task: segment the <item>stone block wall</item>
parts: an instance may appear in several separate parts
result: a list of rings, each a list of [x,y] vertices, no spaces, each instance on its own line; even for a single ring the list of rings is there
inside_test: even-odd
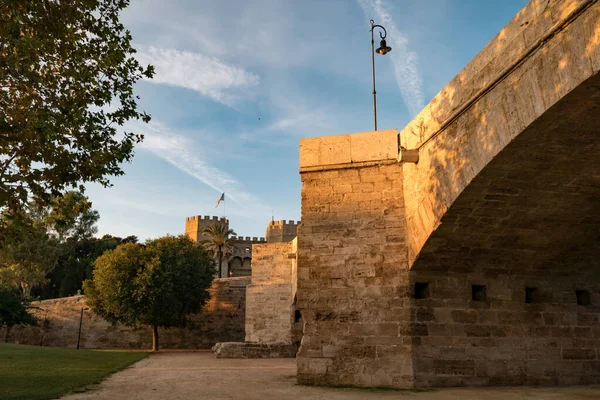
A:
[[[600,71],[600,2],[587,0],[532,0],[464,67],[401,132],[401,144],[408,149],[418,148],[419,160],[417,164],[407,163],[404,169],[407,225],[411,233],[409,237],[409,260],[411,265],[446,212],[462,191],[503,148],[567,94]],[[537,139],[543,157],[548,155],[547,140]],[[566,116],[573,114],[564,112],[552,122],[558,123]],[[570,127],[568,131],[578,131],[578,127]]]
[[[545,276],[527,276],[516,274],[495,276],[488,273],[447,273],[439,271],[412,271],[412,283],[429,283],[425,299],[410,299],[416,386],[531,385],[565,385],[598,383],[600,378],[600,286],[596,275],[575,273],[560,277],[550,272]],[[577,289],[590,293],[590,305],[577,305]],[[484,299],[473,300],[473,284],[485,287]]]
[[[293,250],[292,242],[285,243],[274,243],[254,246],[253,271],[252,282],[247,289],[246,318],[246,342],[265,343],[292,343],[292,331],[293,317],[292,306],[293,302],[292,291],[292,261],[289,257]]]
[[[512,210],[498,196],[476,195],[479,185],[489,174],[487,170],[467,188],[431,237],[414,263],[409,267],[408,239],[414,232],[408,229],[405,212],[406,178],[403,164],[396,162],[391,153],[380,161],[353,161],[352,142],[342,135],[339,144],[334,136],[314,143],[301,142],[301,147],[314,154],[301,158],[302,200],[302,223],[299,228],[297,262],[297,306],[304,320],[304,334],[298,356],[298,382],[305,384],[410,387],[494,385],[552,385],[600,383],[600,279],[598,218],[597,183],[590,185],[588,170],[583,168],[569,180],[559,180],[557,185],[572,190],[566,195],[551,195],[559,209],[538,206],[539,193],[527,201],[518,201]],[[487,215],[479,219],[468,216],[475,209],[463,207],[465,198],[474,204],[494,199],[503,215],[499,222]],[[548,192],[548,187],[516,179],[521,194],[533,187]],[[382,143],[386,133],[374,132],[376,149],[393,147]],[[597,150],[598,145],[587,145],[587,130],[578,130],[580,143]],[[565,225],[573,228],[555,241],[548,240]],[[327,160],[327,151],[335,153],[328,165],[315,164]],[[536,212],[534,219],[523,219],[523,212]],[[563,199],[571,199],[573,204],[563,203]]]
[[[397,162],[398,140],[396,131],[381,131],[368,134],[350,135],[301,140],[301,153],[302,205],[302,221],[298,235],[298,275],[297,306],[304,320],[304,334],[298,356],[298,382],[305,384],[411,387],[413,381],[412,340],[410,333],[410,311],[407,292],[409,283],[402,187],[402,166]],[[332,151],[334,156],[326,157]]]
[[[80,343],[80,348],[101,349],[150,349],[152,341],[151,330],[147,327],[134,328],[111,324],[91,312],[87,307],[84,295],[48,300],[33,303],[35,315],[41,320],[39,327],[14,327],[11,332],[9,342],[18,344],[39,345],[55,347],[76,347],[81,310],[84,307]],[[245,332],[244,324],[245,318],[246,286],[251,282],[249,276],[239,278],[231,278],[215,279],[210,290],[211,298],[200,313],[191,317],[196,327],[183,329],[175,328],[159,330],[160,347],[164,349],[210,349],[216,342],[235,341],[243,341]],[[0,330],[0,335],[4,336],[4,330]]]
[[[292,220],[287,221],[285,220],[276,221],[272,220],[269,224],[266,230],[266,238],[267,242],[271,243],[282,242],[287,242],[291,241],[296,237],[297,233],[297,227],[300,221],[297,222]]]
[[[283,284],[259,285],[252,285],[248,286],[247,298],[248,302],[246,318],[246,334],[245,338],[246,342],[261,343],[292,343],[292,307],[291,286],[288,282]]]

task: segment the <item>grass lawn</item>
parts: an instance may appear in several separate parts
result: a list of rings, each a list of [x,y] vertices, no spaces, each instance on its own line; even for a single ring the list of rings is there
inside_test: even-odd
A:
[[[104,377],[146,357],[149,353],[141,352],[80,350],[7,344],[0,344],[0,400],[33,400],[52,399],[58,396],[101,381]]]

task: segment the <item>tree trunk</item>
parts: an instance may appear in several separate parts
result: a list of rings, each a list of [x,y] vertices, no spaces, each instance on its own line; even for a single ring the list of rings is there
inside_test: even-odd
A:
[[[222,263],[222,247],[220,246],[219,245],[218,254],[219,263],[218,268],[219,274],[219,278],[223,278]]]
[[[31,285],[22,282],[21,285],[22,290],[24,298],[28,298],[31,296],[31,292],[32,288]]]
[[[159,341],[158,334],[158,328],[155,324],[153,327],[152,344],[152,351],[154,352],[159,351],[159,344],[158,339]]]

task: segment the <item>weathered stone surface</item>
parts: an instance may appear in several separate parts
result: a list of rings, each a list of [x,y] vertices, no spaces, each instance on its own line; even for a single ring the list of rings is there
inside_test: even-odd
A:
[[[296,356],[297,346],[293,344],[259,343],[253,343],[247,342],[243,343],[235,342],[224,342],[222,343],[217,343],[212,349],[216,358],[293,358]]]
[[[12,343],[58,347],[76,347],[81,312],[84,308],[81,332],[80,347],[92,349],[151,349],[152,337],[150,327],[133,328],[120,325],[114,326],[91,312],[87,307],[84,295],[65,298],[41,301],[33,303],[33,312],[40,320],[40,327],[13,327],[8,341]],[[181,329],[177,328],[159,329],[160,346],[164,349],[209,349],[218,341],[243,341],[245,332],[244,322],[245,318],[246,287],[250,281],[249,277],[216,279],[212,284],[210,300],[201,312],[191,318],[195,326],[191,328]],[[0,333],[4,338],[4,330],[0,328]]]
[[[403,309],[405,292],[397,289],[407,286],[408,278],[402,198],[402,167],[395,162],[391,164],[366,166],[354,169],[302,172],[303,189],[302,194],[303,221],[298,233],[298,280],[297,305],[304,319],[304,334],[298,356],[298,381],[307,384],[357,385],[379,386],[412,381],[410,353],[400,333],[409,323],[409,316]],[[383,369],[387,362],[392,363],[400,369]]]
[[[297,227],[300,221],[296,221],[290,220],[289,221],[283,220],[276,221],[272,220],[269,224],[266,231],[266,239],[268,243],[291,242],[297,235]]]
[[[246,342],[266,343],[291,344],[293,340],[293,316],[292,260],[288,257],[293,251],[293,242],[256,245],[255,250],[252,283],[247,290],[246,317],[246,334],[245,338]]]
[[[442,217],[461,192],[503,148],[561,98],[600,71],[600,6],[598,2],[583,0],[534,0],[529,3],[426,107],[401,133],[401,144],[408,149],[419,148],[419,164],[405,164],[404,173],[407,224],[409,231],[409,261],[413,263],[431,233],[438,227]],[[527,171],[518,171],[519,176],[525,179]]]
[[[305,168],[309,167],[351,163],[386,160],[396,160],[398,153],[398,133],[396,129],[373,132],[369,132],[312,138],[300,140],[300,167]]]
[[[600,2],[587,0],[554,0],[532,2],[401,132],[401,145],[419,150],[419,163],[396,163],[386,158],[361,163],[328,161],[328,148],[319,148],[319,157],[301,164],[302,194],[302,223],[298,232],[298,306],[305,320],[304,334],[298,356],[298,381],[307,384],[410,387],[482,385],[555,385],[600,382],[597,368],[600,345],[600,172],[600,97],[599,50]],[[351,154],[351,149],[335,148],[335,154]]]

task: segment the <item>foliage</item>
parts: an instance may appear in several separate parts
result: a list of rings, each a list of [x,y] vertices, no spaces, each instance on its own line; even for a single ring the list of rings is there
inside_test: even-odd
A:
[[[186,327],[188,314],[197,313],[209,298],[208,290],[211,284],[214,271],[214,262],[203,248],[195,245],[189,238],[182,235],[177,237],[169,236],[149,241],[145,246],[133,243],[123,244],[111,251],[107,251],[96,260],[92,279],[85,282],[84,287],[89,305],[93,311],[112,323],[120,323],[131,326],[148,325],[153,329],[153,350],[158,350],[158,327]]]
[[[68,240],[74,241],[88,239],[92,237],[97,231],[96,223],[99,219],[99,213],[92,209],[92,204],[87,197],[80,192],[76,191],[70,191],[61,196],[57,197],[51,202],[50,207],[46,207],[41,216],[53,235],[61,242]],[[43,207],[37,207],[43,209]]]
[[[206,227],[202,233],[202,235],[207,238],[201,241],[202,245],[212,254],[217,254],[219,273],[219,277],[223,277],[222,264],[223,254],[231,253],[233,245],[230,237],[236,235],[233,229],[228,229],[225,224],[218,222],[213,225]]]
[[[45,277],[56,265],[59,253],[58,241],[47,234],[46,228],[39,220],[35,220],[26,215],[4,214],[2,218],[2,228],[0,232],[0,283],[9,286],[19,286],[25,296],[29,297],[32,288],[45,282]]]
[[[0,3],[0,209],[8,208],[14,210],[22,208],[32,197],[46,204],[70,187],[83,189],[83,183],[91,181],[109,185],[108,176],[124,174],[119,164],[132,159],[134,144],[143,140],[143,135],[127,132],[118,132],[117,128],[132,119],[148,122],[151,116],[138,110],[132,86],[140,79],[153,77],[153,66],[143,67],[132,57],[136,50],[131,46],[132,36],[119,21],[119,14],[129,4],[129,0],[5,0]]]
[[[70,239],[61,245],[61,253],[58,260],[57,265],[46,277],[49,282],[38,289],[33,291],[34,296],[38,296],[42,299],[59,298],[77,294],[78,290],[83,289],[83,281],[91,278],[95,260],[106,251],[115,249],[119,244],[130,243],[137,243],[138,239],[134,236],[129,236],[125,238],[116,237],[109,235],[104,235],[102,238]]]
[[[149,353],[141,352],[111,351],[95,351],[20,345],[2,344],[0,348],[0,360],[11,360],[7,362],[0,362],[0,397],[4,400],[44,400],[57,398],[64,394],[98,383],[107,376],[124,368],[146,357]]]
[[[97,211],[93,210],[91,202],[79,192],[70,191],[63,196],[55,198],[48,207],[34,202],[29,203],[27,209],[19,211],[8,210],[3,213],[0,222],[0,283],[20,286],[26,296],[30,295],[32,288],[43,284],[46,280],[46,276],[57,266],[60,261],[66,261],[73,252],[72,248],[74,243],[83,240],[89,240],[97,230],[95,225],[99,217]]]
[[[7,342],[11,328],[15,325],[37,325],[37,321],[35,317],[28,312],[29,301],[19,295],[18,291],[14,289],[0,286],[0,328],[5,326],[6,330],[4,341]]]

